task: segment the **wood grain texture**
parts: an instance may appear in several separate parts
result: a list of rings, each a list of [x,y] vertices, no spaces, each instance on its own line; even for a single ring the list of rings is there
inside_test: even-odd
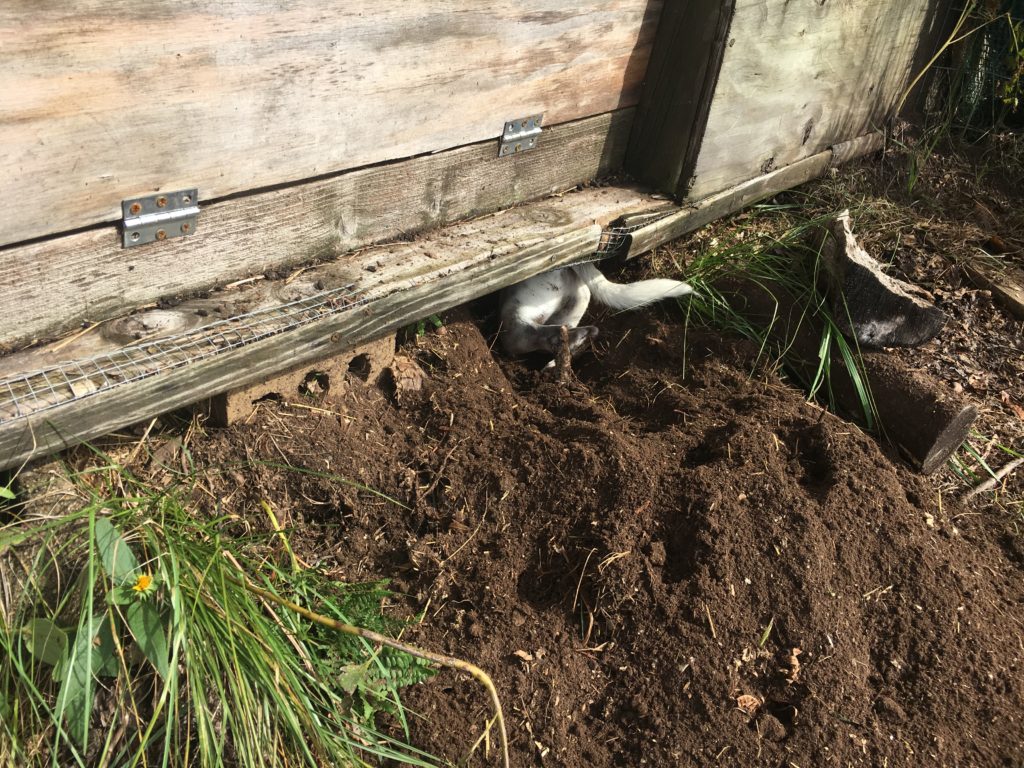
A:
[[[907,83],[930,5],[929,0],[785,0],[737,0],[732,26],[688,198],[701,199],[880,127],[890,114]]]
[[[253,309],[309,292],[353,282],[365,303],[288,331],[172,369],[66,400],[44,410],[33,411],[25,400],[20,416],[0,415],[0,467],[16,466],[29,458],[102,435],[125,425],[264,378],[273,373],[347,349],[403,325],[595,252],[603,225],[617,217],[650,205],[650,195],[628,188],[603,187],[552,198],[442,229],[416,241],[367,249],[302,274],[301,280],[253,285],[242,298],[218,296],[232,311]],[[66,359],[117,348],[111,337],[95,332],[57,350],[37,350],[6,358],[4,372],[45,367],[58,357]],[[0,379],[0,392],[4,392],[14,378]],[[195,308],[182,307],[183,314],[195,314]]]
[[[661,0],[524,0],[514,3],[459,1],[299,0],[289,3],[248,0],[174,2],[170,0],[73,0],[43,3],[16,0],[0,4],[0,192],[6,208],[0,223],[0,245],[120,218],[120,200],[157,191],[196,187],[204,200],[499,137],[505,120],[541,113],[548,126],[633,105],[637,100]]]
[[[534,199],[608,173],[622,164],[633,108],[545,129],[536,150],[498,159],[496,140],[343,174],[334,177],[203,206],[195,235],[123,250],[117,227],[108,227],[0,250],[0,289],[6,311],[0,314],[0,351],[9,350],[77,328],[83,323],[101,321],[157,301],[202,291],[267,270],[333,257],[349,250]]]
[[[681,207],[676,213],[658,220],[631,233],[627,257],[631,258],[650,251],[658,246],[759,201],[822,175],[829,168],[832,158],[832,152],[828,150],[743,183],[705,199]]]
[[[668,194],[683,196],[691,177],[704,134],[734,10],[735,0],[666,0],[659,22],[626,159],[626,170],[640,181]]]
[[[868,154],[880,151],[885,147],[885,134],[879,130],[833,145],[831,149],[833,154],[832,165],[837,166]]]

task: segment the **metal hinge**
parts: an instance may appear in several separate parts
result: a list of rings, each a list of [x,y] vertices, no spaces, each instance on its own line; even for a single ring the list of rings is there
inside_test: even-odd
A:
[[[499,152],[499,158],[534,148],[541,133],[541,122],[544,115],[540,114],[506,122],[500,141]]]
[[[159,240],[192,234],[196,230],[199,211],[197,189],[188,189],[179,191],[129,199],[122,202],[123,226],[123,247],[128,248]]]

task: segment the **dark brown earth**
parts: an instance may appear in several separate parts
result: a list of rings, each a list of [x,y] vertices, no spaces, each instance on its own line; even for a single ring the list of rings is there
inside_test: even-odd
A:
[[[1024,165],[1024,141],[993,145],[969,159],[952,153],[929,155],[915,187],[905,184],[913,137],[903,137],[908,150],[889,151],[784,196],[775,212],[747,212],[714,224],[632,266],[621,279],[685,273],[693,257],[747,238],[773,238],[792,209],[807,217],[852,206],[856,233],[893,274],[928,288],[951,320],[938,338],[918,349],[890,353],[975,402],[981,413],[971,451],[957,454],[958,469],[923,479],[858,428],[804,401],[804,396],[755,363],[756,349],[713,333],[684,330],[683,312],[667,305],[642,313],[594,316],[602,337],[575,362],[578,380],[561,385],[535,361],[508,361],[493,353],[493,303],[452,312],[442,328],[401,349],[425,371],[422,390],[395,392],[394,381],[362,382],[354,369],[339,403],[285,392],[285,402],[262,401],[247,422],[224,430],[190,428],[165,445],[187,447],[199,482],[198,509],[233,519],[239,531],[270,531],[260,500],[271,502],[299,558],[347,581],[388,579],[400,597],[386,609],[397,617],[422,617],[402,639],[475,662],[493,675],[505,708],[516,766],[970,766],[1024,766],[1024,468],[1007,477],[999,492],[960,502],[962,492],[1024,448],[1024,325],[969,279],[969,262],[994,235],[1012,247],[1005,259],[1024,266],[1024,189],[1004,169]],[[489,703],[478,684],[447,671],[404,692],[415,744],[457,764],[498,765],[495,733],[485,756]],[[401,380],[417,379],[406,365]]]
[[[293,528],[292,545],[301,556],[350,581],[386,578],[406,597],[393,611],[424,616],[402,639],[475,662],[493,675],[504,704],[516,766],[1014,766],[1024,764],[1024,588],[1024,542],[1006,519],[972,513],[887,455],[858,429],[811,405],[772,374],[754,370],[754,349],[713,335],[682,334],[678,309],[600,317],[601,343],[575,361],[579,381],[563,385],[528,363],[504,361],[491,353],[484,307],[450,316],[443,329],[404,349],[427,373],[421,392],[395,392],[355,382],[337,404],[263,402],[249,422],[192,442],[198,466],[233,466],[211,477],[211,492],[259,528],[258,500],[271,498]],[[405,693],[416,744],[461,765],[481,735],[490,713],[487,699],[475,683],[445,672]],[[409,509],[332,479],[273,468],[256,460],[334,473],[391,496]],[[468,764],[497,765],[493,733],[489,759],[479,746]]]

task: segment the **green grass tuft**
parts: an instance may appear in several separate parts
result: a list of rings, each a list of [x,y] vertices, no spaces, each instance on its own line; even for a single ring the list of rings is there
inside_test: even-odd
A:
[[[432,669],[420,659],[318,626],[245,590],[239,579],[337,620],[393,635],[402,625],[381,615],[381,602],[389,594],[382,584],[344,585],[311,568],[299,569],[287,556],[277,565],[282,530],[262,538],[230,539],[223,534],[224,519],[204,520],[188,505],[188,488],[153,489],[113,465],[72,477],[84,502],[49,515],[15,509],[0,533],[0,766],[71,765],[247,766],[364,765],[388,758],[412,765],[435,765],[433,758],[375,730],[376,715],[385,711],[405,723],[397,689],[429,677]]]

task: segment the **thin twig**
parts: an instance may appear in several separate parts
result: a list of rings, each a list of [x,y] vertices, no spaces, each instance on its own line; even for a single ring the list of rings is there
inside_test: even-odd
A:
[[[467,438],[463,438],[457,442],[448,452],[443,459],[431,482],[424,490],[420,491],[417,484],[415,488],[415,497],[414,506],[427,497],[436,489],[440,481],[449,461],[454,453]]]
[[[713,639],[717,640],[717,635],[715,626],[710,611],[709,607],[705,602],[704,606],[709,626]]]
[[[977,495],[993,489],[1002,482],[1005,478],[1022,464],[1024,464],[1024,457],[1020,457],[1006,464],[985,481],[966,492],[961,496],[961,500],[965,501]]]
[[[60,341],[51,348],[50,349],[51,352],[56,352],[98,327],[101,323],[97,322],[85,327],[78,332]]]
[[[362,638],[371,642],[387,646],[433,663],[469,674],[486,689],[490,697],[498,727],[504,768],[510,768],[510,760],[507,733],[501,703],[492,679],[485,671],[470,662],[415,647],[390,638],[371,630],[344,623],[315,612],[254,585],[246,579],[238,579],[225,573],[226,579],[258,596],[288,609],[313,622],[342,633]]]
[[[571,611],[574,615],[582,583],[589,560],[596,550],[592,548],[588,553],[584,563],[575,593]]]

